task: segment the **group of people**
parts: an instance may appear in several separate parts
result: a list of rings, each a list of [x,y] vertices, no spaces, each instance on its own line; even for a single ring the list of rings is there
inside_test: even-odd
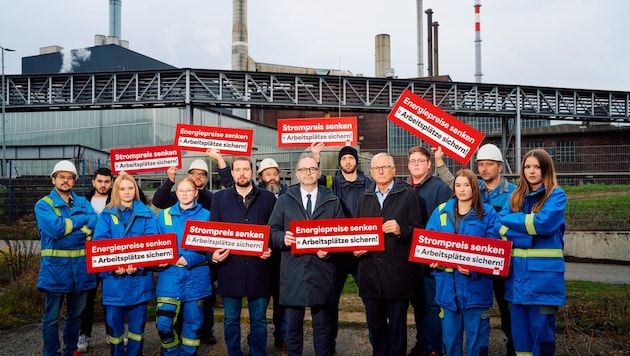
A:
[[[565,194],[558,186],[551,157],[543,150],[532,150],[524,156],[517,187],[502,177],[503,157],[498,147],[488,144],[479,148],[476,159],[480,180],[472,170],[464,169],[452,174],[445,165],[441,148],[434,149],[435,176],[432,172],[432,151],[419,145],[408,150],[409,181],[397,179],[395,159],[385,151],[372,156],[368,176],[360,169],[357,149],[343,146],[337,155],[339,168],[333,176],[322,175],[319,165],[324,144],[312,143],[309,153],[300,156],[295,168],[297,183],[288,187],[280,183],[280,167],[271,157],[261,161],[256,171],[249,157],[235,157],[230,167],[218,151],[211,149],[205,153],[216,162],[223,189],[213,193],[207,189],[208,167],[204,160],[193,161],[186,177],[176,182],[176,167],[168,169],[168,178],[153,196],[153,205],[162,210],[156,215],[142,200],[143,195],[132,175],[121,172],[106,190],[107,171],[97,171],[93,179],[94,191],[89,201],[71,191],[78,173],[70,161],[58,161],[51,174],[53,189],[34,206],[41,237],[42,259],[37,288],[47,293],[42,323],[45,355],[59,355],[58,318],[65,298],[64,356],[83,350],[77,341],[89,341],[97,280],[101,281],[106,327],[112,355],[141,355],[148,300],[157,299],[156,323],[163,355],[194,355],[202,339],[215,344],[213,307],[216,294],[222,297],[224,312],[224,337],[229,355],[241,355],[241,308],[246,297],[251,329],[247,338],[250,356],[267,354],[267,307],[273,299],[274,346],[294,356],[303,354],[305,310],[309,307],[312,319],[313,345],[316,355],[335,355],[340,295],[349,275],[354,278],[364,305],[373,355],[463,355],[465,338],[466,355],[488,355],[493,290],[499,307],[509,355],[553,355],[555,351],[555,312],[565,303],[563,246]],[[225,249],[203,252],[179,248],[177,263],[147,268],[128,266],[95,275],[86,272],[85,241],[175,232],[180,247],[187,219],[270,226],[269,248],[257,256],[242,256]],[[414,228],[513,241],[511,269],[507,279],[467,270],[464,266],[446,268],[438,263],[427,265],[408,261],[414,232]],[[290,228],[290,221],[382,216],[385,250],[294,254],[290,250],[297,240]],[[407,308],[412,304],[417,330],[415,347],[407,353]]]

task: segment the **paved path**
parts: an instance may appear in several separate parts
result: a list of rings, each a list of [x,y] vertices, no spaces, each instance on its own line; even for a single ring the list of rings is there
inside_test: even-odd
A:
[[[610,284],[621,284],[630,285],[630,265],[598,264],[594,263],[566,262],[565,280],[573,280],[599,282]]]

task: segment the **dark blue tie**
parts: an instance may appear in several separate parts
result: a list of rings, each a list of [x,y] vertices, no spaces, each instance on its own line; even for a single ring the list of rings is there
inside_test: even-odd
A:
[[[310,219],[312,214],[312,207],[311,194],[306,194],[307,198],[306,209],[308,218]]]

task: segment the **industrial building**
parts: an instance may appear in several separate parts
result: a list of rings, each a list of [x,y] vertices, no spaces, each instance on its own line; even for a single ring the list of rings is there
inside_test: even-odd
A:
[[[256,62],[249,54],[247,49],[246,0],[234,0],[233,4],[232,71],[203,69],[177,68],[129,49],[129,43],[120,38],[120,1],[110,1],[110,36],[95,35],[94,46],[69,51],[55,45],[42,48],[39,55],[22,58],[22,75],[9,75],[3,88],[3,184],[8,185],[12,178],[47,176],[54,161],[65,158],[79,163],[83,172],[88,175],[98,166],[107,164],[109,149],[172,144],[176,123],[254,129],[253,155],[257,160],[272,155],[281,164],[285,178],[290,179],[295,160],[301,152],[277,148],[276,119],[336,116],[354,116],[358,118],[360,152],[364,161],[373,153],[387,151],[396,157],[399,175],[406,174],[405,156],[409,147],[422,143],[419,139],[386,119],[387,114],[402,90],[409,89],[486,134],[487,140],[503,147],[512,173],[524,150],[540,146],[551,150],[559,161],[574,166],[557,166],[571,172],[591,171],[620,172],[619,177],[628,180],[621,172],[628,172],[630,165],[628,148],[618,153],[619,146],[627,146],[628,123],[630,119],[630,93],[560,88],[544,88],[475,83],[456,83],[438,72],[438,52],[433,50],[438,28],[429,19],[431,76],[422,76],[424,64],[418,60],[418,78],[398,79],[389,61],[389,35],[375,35],[375,77],[354,76],[349,70],[298,67]],[[586,145],[614,147],[615,155],[605,167],[582,164],[579,148]],[[561,129],[550,126],[551,120],[562,120],[583,125],[566,125]],[[149,185],[156,179],[163,179],[164,173],[141,178]],[[422,27],[422,1],[419,1],[418,28]],[[200,154],[187,152],[185,162]],[[423,45],[419,34],[419,58]],[[216,178],[211,188],[220,189]]]

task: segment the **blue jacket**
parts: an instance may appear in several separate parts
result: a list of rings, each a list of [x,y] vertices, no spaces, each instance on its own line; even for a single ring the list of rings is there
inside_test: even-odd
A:
[[[64,201],[54,188],[49,195],[41,199],[35,204],[34,209],[40,235],[41,256],[40,267],[37,284],[37,288],[43,291],[65,293],[83,291],[96,288],[96,282],[95,275],[87,273],[87,267],[85,247],[85,242],[90,239],[96,224],[97,216],[91,205],[85,198],[77,196],[73,191],[71,195],[74,202],[72,208]]]
[[[442,307],[457,312],[457,297],[463,309],[476,308],[490,308],[493,303],[493,279],[492,275],[470,271],[470,276],[463,275],[455,269],[449,268],[438,268],[433,273],[436,280],[436,303]],[[484,204],[483,220],[479,220],[474,209],[464,216],[460,224],[458,233],[463,235],[493,238],[499,239],[496,229],[496,225],[499,217],[491,205]],[[454,226],[456,210],[455,203],[457,198],[451,198],[434,210],[429,219],[426,229],[440,232],[455,233]]]
[[[202,207],[199,203],[195,202],[191,208],[181,211],[179,203],[158,213],[158,233],[162,234],[173,233],[177,234],[178,258],[182,256],[186,259],[187,266],[179,267],[175,265],[170,265],[158,273],[156,292],[157,297],[163,297],[172,298],[184,302],[199,300],[211,294],[212,290],[210,279],[210,268],[205,253],[187,249],[181,247],[185,226],[187,220],[208,221],[211,213]]]
[[[280,304],[287,306],[314,306],[333,305],[337,302],[334,284],[336,270],[333,257],[321,259],[315,253],[305,254],[292,254],[291,249],[284,244],[285,231],[289,231],[290,222],[294,220],[307,220],[308,216],[302,202],[299,184],[288,187],[286,194],[280,195],[271,215],[269,222],[274,247],[274,251],[282,251],[280,274]],[[344,218],[344,214],[338,198],[326,187],[319,185],[316,202],[311,219],[325,219]]]
[[[272,267],[269,259],[265,260],[257,256],[246,256],[231,254],[226,260],[217,265],[218,283],[217,295],[231,297],[267,297],[271,296]],[[251,199],[248,207],[243,203],[243,199],[234,186],[215,193],[215,198],[210,217],[211,221],[245,224],[267,225],[276,201],[275,195],[268,191],[254,186],[246,199]],[[271,249],[271,240],[268,245]]]
[[[122,213],[119,207],[105,208],[99,215],[94,235],[94,240],[106,240],[149,235],[158,233],[156,219],[154,213],[139,200],[134,200],[131,212]],[[149,269],[139,268],[133,275],[126,274],[118,275],[114,272],[102,272],[98,275],[102,278],[102,299],[104,305],[121,306],[131,306],[155,298],[153,272]]]
[[[565,265],[563,255],[565,224],[564,215],[566,204],[566,193],[560,188],[555,188],[540,211],[532,214],[532,207],[545,192],[545,187],[541,186],[538,190],[527,195],[524,200],[523,211],[519,212],[512,212],[508,200],[502,211],[500,221],[501,227],[499,231],[502,237],[508,239],[513,242],[511,265],[511,270],[506,283],[506,290],[505,299],[515,304],[526,305],[538,305],[561,306],[565,305],[566,299],[565,283],[564,279]]]
[[[490,191],[485,187],[483,180],[478,180],[481,192],[482,200],[484,203],[489,204],[496,210],[494,211],[500,212],[516,187],[515,185],[507,181],[506,177],[501,177],[501,181],[497,187],[494,190]]]

